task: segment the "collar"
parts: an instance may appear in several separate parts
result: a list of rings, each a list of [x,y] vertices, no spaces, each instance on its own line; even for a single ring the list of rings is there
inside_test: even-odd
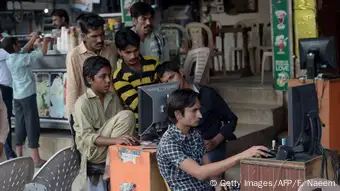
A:
[[[86,93],[87,98],[89,99],[98,98],[98,97],[91,88],[87,88]],[[112,94],[113,94],[112,92],[108,92],[105,96],[104,100],[107,100],[108,98],[112,98]]]
[[[132,70],[125,62],[122,58],[121,60],[122,71],[123,70],[125,72],[131,72],[136,73],[136,71]],[[145,61],[146,61],[142,55],[140,55],[140,62],[142,70],[144,65],[145,65]]]
[[[80,54],[83,54],[87,52],[91,52],[93,51],[89,51],[86,47],[84,42],[83,40],[79,46],[79,50],[78,48]],[[101,53],[105,48],[106,50],[106,46],[107,47],[109,43],[105,42],[104,41],[104,46],[102,50],[100,51],[100,55]]]
[[[172,135],[173,135],[176,140],[182,142],[189,137],[190,137],[194,130],[191,128],[189,131],[188,135],[183,134],[180,129],[179,129],[175,126],[177,125],[171,124],[169,127],[170,130]]]

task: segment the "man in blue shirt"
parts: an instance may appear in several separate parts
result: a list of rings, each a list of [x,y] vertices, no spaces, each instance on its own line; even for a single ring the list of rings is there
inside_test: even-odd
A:
[[[12,82],[15,114],[15,116],[16,152],[19,157],[23,155],[23,147],[26,137],[28,137],[28,147],[32,149],[34,163],[36,168],[41,167],[46,161],[42,160],[39,154],[39,150],[40,124],[36,96],[36,86],[31,67],[31,65],[37,61],[37,59],[42,58],[47,53],[48,45],[48,38],[45,38],[43,42],[42,50],[38,50],[30,52],[32,49],[35,41],[39,39],[39,34],[35,32],[31,34],[31,38],[27,44],[22,48],[20,48],[19,41],[13,37],[7,37],[3,39],[2,44],[3,48],[10,54],[7,56],[6,63],[11,74],[13,80]]]

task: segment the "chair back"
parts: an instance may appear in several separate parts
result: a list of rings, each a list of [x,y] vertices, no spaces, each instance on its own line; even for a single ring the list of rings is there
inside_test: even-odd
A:
[[[210,48],[206,47],[201,47],[203,48],[199,48],[191,50],[190,50],[186,58],[183,70],[186,77],[191,78],[192,74],[193,74],[192,82],[194,83],[207,84],[209,80],[209,74],[208,72],[209,68],[207,67],[209,62],[208,62],[210,58]]]
[[[18,157],[20,158],[16,158],[8,160],[4,162],[0,163],[0,190],[3,191],[22,191],[27,183],[29,183],[32,179],[34,172],[34,165],[33,161],[31,157]]]
[[[32,181],[32,183],[26,186],[26,190],[30,191],[37,190],[37,187],[43,185],[48,191],[56,190],[71,191],[72,185],[74,180],[78,174],[80,169],[79,163],[80,159],[76,151],[73,147],[68,147],[59,151],[50,158],[35,175]]]
[[[211,29],[206,25],[202,23],[194,22],[187,24],[185,28],[186,28],[186,31],[190,38],[191,42],[191,49],[201,48],[202,47],[206,47],[205,43],[204,45],[204,40],[203,31],[206,32],[206,33],[208,37],[208,45],[207,45],[212,51],[215,47],[214,44],[213,35]]]

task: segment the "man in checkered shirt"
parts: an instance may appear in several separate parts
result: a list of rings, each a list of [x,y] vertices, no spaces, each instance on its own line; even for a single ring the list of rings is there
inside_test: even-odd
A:
[[[243,152],[219,162],[210,163],[208,157],[205,153],[204,142],[201,138],[201,135],[193,127],[197,126],[201,117],[200,108],[200,104],[198,98],[198,93],[191,89],[181,89],[173,92],[168,99],[167,108],[168,117],[171,119],[174,124],[169,126],[168,130],[163,135],[157,149],[157,158],[158,164],[161,174],[164,178],[172,191],[215,191],[214,187],[207,182],[211,178],[221,174],[239,162],[243,158],[258,156],[265,156],[269,155],[260,150],[269,151],[265,146],[255,146]]]

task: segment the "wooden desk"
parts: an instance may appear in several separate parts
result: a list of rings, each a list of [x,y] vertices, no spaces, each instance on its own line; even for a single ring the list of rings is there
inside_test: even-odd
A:
[[[322,133],[321,144],[326,148],[340,151],[340,116],[339,118],[340,110],[340,79],[336,79],[332,80],[317,80],[315,84],[316,84],[317,92],[319,100],[319,114],[321,121],[325,126],[322,129]],[[297,79],[290,79],[287,86],[291,87],[303,85],[304,83]],[[313,83],[313,80],[305,80],[305,84],[307,84]]]
[[[110,185],[112,191],[120,190],[121,186],[125,185],[130,183],[135,185],[135,191],[167,191],[166,185],[159,171],[156,158],[156,150],[154,149],[143,150],[138,146],[131,147],[127,146],[110,146]]]
[[[268,191],[287,191],[285,190],[293,191],[297,191],[300,185],[306,180],[313,178],[320,177],[321,171],[322,157],[320,156],[308,161],[304,162],[284,161],[268,159],[257,158],[253,158],[245,159],[241,161],[241,178],[240,176],[241,184],[241,191],[255,191],[259,190]],[[333,180],[334,174],[330,160],[328,160],[328,171],[329,179]]]

